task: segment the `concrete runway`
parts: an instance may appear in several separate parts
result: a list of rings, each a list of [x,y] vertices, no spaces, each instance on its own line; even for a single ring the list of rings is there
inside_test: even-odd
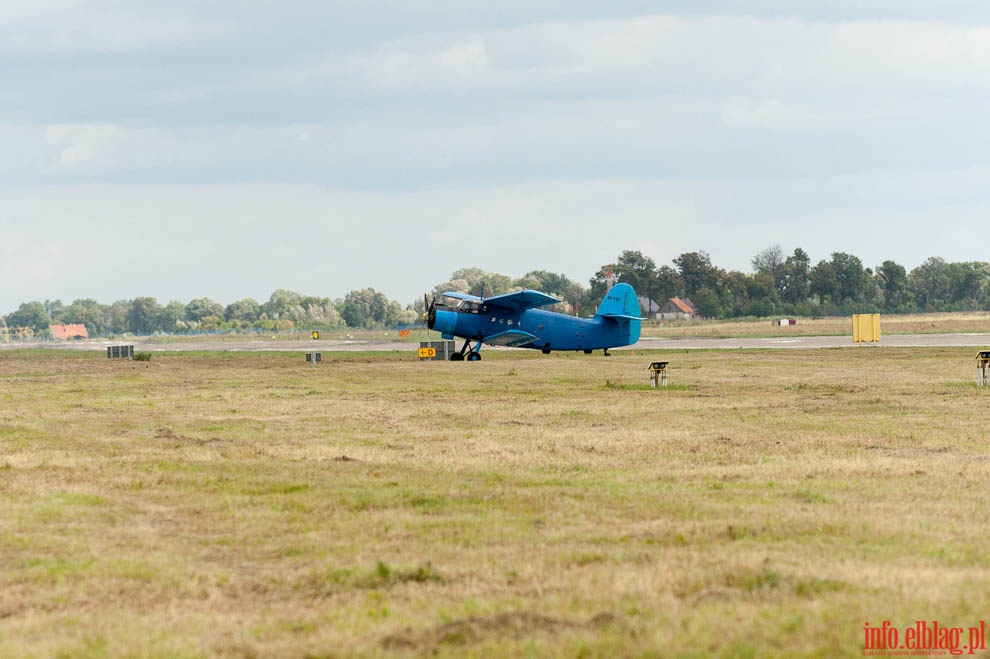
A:
[[[161,343],[141,338],[124,339],[112,341],[100,340],[0,344],[0,349],[33,349],[105,351],[108,345],[134,345],[135,351],[155,352],[176,351],[280,351],[303,352],[366,351],[414,351],[419,344],[410,342],[321,339],[279,340],[232,338],[219,336],[168,343]],[[615,350],[647,350],[670,351],[701,349],[816,349],[846,347],[872,347],[872,343],[856,346],[850,335],[772,338],[644,338],[635,344]],[[969,347],[990,349],[990,333],[967,333],[963,334],[925,334],[883,335],[879,347]],[[519,349],[485,346],[484,350],[517,350]]]
[[[871,346],[873,344],[855,344],[849,334],[844,336],[818,336],[775,338],[706,338],[683,339],[645,338],[635,344],[634,349],[676,350],[681,349],[734,349],[745,348],[756,349],[760,348],[773,349],[810,349]],[[983,333],[954,334],[909,334],[897,335],[891,334],[881,335],[880,347],[982,347],[990,345],[990,334]]]

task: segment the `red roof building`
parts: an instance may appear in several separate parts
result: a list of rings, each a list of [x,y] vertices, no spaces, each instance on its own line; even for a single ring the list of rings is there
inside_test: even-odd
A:
[[[658,314],[659,320],[688,319],[692,318],[698,313],[690,300],[683,300],[678,297],[673,297],[668,300],[660,309]]]
[[[75,324],[71,325],[50,325],[49,328],[53,336],[57,340],[64,341],[70,339],[88,339],[88,333],[84,324]]]

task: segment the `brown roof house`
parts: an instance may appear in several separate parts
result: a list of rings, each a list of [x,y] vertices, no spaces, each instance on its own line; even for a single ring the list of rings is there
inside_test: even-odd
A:
[[[88,339],[88,333],[84,324],[73,324],[69,325],[59,324],[53,324],[48,327],[56,340],[64,341],[70,339]]]
[[[658,320],[662,321],[669,320],[685,320],[690,319],[697,315],[697,311],[692,302],[688,299],[682,299],[678,297],[674,297],[669,299],[666,303],[662,305],[656,315]]]

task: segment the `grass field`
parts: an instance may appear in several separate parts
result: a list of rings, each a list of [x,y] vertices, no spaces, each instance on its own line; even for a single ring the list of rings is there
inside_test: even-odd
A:
[[[548,356],[520,351],[492,352],[481,363],[420,363],[406,353],[323,353],[324,363],[309,366],[298,353],[163,353],[146,362],[108,360],[99,353],[3,351],[0,359],[0,657],[186,657],[503,656],[820,657],[863,656],[865,623],[903,630],[921,620],[967,628],[987,619],[990,606],[990,456],[987,445],[989,391],[976,387],[972,349],[849,348],[809,351],[695,351],[678,353]],[[652,359],[670,359],[670,389],[650,390],[647,366]]]

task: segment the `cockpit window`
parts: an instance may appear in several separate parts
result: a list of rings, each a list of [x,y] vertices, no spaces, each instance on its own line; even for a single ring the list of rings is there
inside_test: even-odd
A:
[[[457,306],[457,310],[460,312],[478,314],[488,313],[489,309],[488,305],[487,305],[475,300],[461,300]]]

